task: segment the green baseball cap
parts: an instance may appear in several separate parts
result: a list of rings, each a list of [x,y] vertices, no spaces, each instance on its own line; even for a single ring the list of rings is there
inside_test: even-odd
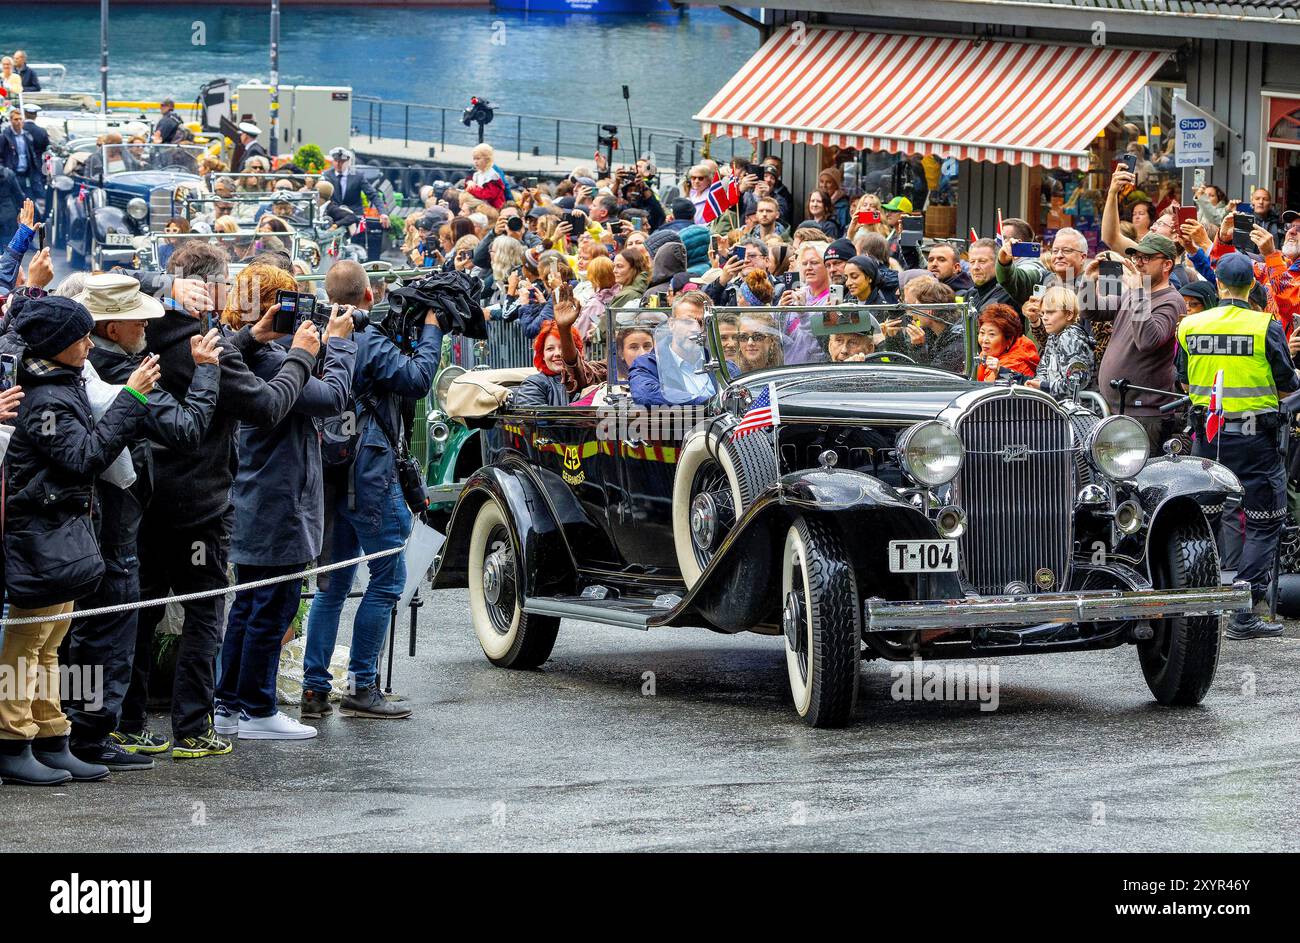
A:
[[[1128,255],[1140,254],[1149,256],[1156,255],[1162,255],[1173,261],[1177,261],[1179,250],[1177,244],[1168,237],[1155,233],[1148,232],[1138,244],[1138,245],[1127,250]]]
[[[881,208],[886,211],[899,212],[910,214],[913,210],[913,204],[907,197],[896,196]]]

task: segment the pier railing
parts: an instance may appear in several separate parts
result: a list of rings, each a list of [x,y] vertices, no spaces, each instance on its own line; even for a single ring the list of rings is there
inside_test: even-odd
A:
[[[590,158],[597,149],[597,137],[604,134],[602,124],[618,126],[619,147],[614,154],[615,164],[628,164],[644,152],[652,152],[659,169],[682,172],[699,158],[703,142],[676,129],[642,125],[628,126],[625,122],[588,120],[558,116],[532,115],[495,110],[493,122],[485,127],[485,140],[501,153],[515,155],[521,159],[528,156],[553,158],[557,167],[564,158]],[[402,141],[406,146],[428,143],[434,151],[428,156],[437,158],[446,147],[470,148],[478,142],[478,126],[462,124],[463,106],[454,107],[354,96],[352,112],[353,136],[374,140]]]

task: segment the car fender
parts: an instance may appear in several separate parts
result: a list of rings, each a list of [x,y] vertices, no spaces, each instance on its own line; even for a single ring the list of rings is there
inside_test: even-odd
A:
[[[732,530],[687,598],[692,607],[723,631],[741,631],[774,618],[779,601],[775,596],[786,532],[797,515],[822,518],[839,533],[858,578],[860,596],[874,595],[890,599],[953,598],[962,596],[955,573],[916,576],[890,573],[887,566],[889,540],[939,538],[933,523],[895,489],[869,475],[853,470],[805,470],[783,476],[758,498]],[[765,587],[768,592],[756,592],[755,587]]]
[[[105,205],[97,208],[92,212],[93,235],[96,242],[104,242],[109,227],[121,231],[130,232],[125,212],[118,207]]]
[[[1235,474],[1222,465],[1207,458],[1180,456],[1159,456],[1148,461],[1133,481],[1135,497],[1143,512],[1145,525],[1121,545],[1121,549],[1139,553],[1143,569],[1148,572],[1153,539],[1159,535],[1169,521],[1192,510],[1192,505],[1205,512],[1211,520],[1224,509],[1225,504],[1238,505],[1245,492]]]
[[[559,521],[541,489],[521,462],[503,456],[497,463],[479,469],[467,480],[447,527],[447,538],[440,552],[432,588],[467,587],[469,541],[478,510],[486,500],[496,500],[503,508],[516,545],[520,549],[522,596],[571,594],[575,588],[576,570]]]

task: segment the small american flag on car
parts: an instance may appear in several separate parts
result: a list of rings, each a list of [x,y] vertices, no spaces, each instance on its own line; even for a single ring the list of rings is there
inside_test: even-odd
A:
[[[741,437],[766,428],[773,428],[780,423],[779,407],[774,383],[769,383],[754,397],[749,408],[731,435],[733,441]]]

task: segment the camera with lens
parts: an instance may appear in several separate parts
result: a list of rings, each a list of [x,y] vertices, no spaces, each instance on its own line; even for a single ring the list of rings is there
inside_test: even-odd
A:
[[[478,123],[481,132],[482,127],[493,120],[495,105],[486,99],[475,96],[470,98],[470,104],[464,111],[462,115],[462,124],[468,127],[473,123]]]

